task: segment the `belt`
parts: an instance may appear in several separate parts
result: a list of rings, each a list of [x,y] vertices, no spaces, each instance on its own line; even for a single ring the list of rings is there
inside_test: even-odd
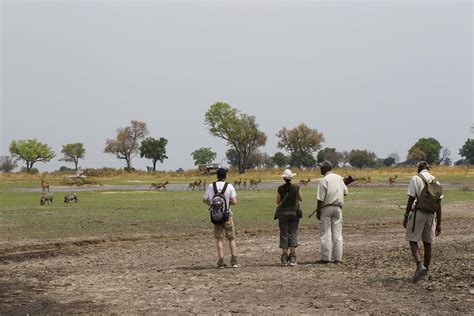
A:
[[[322,208],[329,206],[334,206],[341,207],[342,209],[342,205],[338,204],[325,204],[327,205],[323,205]]]

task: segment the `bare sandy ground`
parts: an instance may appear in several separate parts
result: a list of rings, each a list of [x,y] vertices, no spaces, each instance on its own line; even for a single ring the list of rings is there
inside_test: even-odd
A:
[[[215,269],[216,255],[211,232],[170,237],[139,236],[135,238],[107,240],[81,240],[46,244],[14,245],[0,250],[0,314],[42,314],[111,313],[124,314],[137,313],[172,314],[195,313],[199,314],[238,313],[316,314],[320,313],[405,314],[423,313],[430,314],[470,314],[474,309],[473,257],[474,251],[473,216],[457,216],[455,212],[444,221],[442,235],[436,240],[429,280],[414,284],[410,281],[415,268],[400,223],[390,222],[362,224],[344,227],[344,263],[321,265],[315,263],[319,256],[318,228],[300,230],[300,246],[298,250],[298,265],[294,267],[279,267],[278,230],[255,232],[238,230],[238,255],[241,268]]]

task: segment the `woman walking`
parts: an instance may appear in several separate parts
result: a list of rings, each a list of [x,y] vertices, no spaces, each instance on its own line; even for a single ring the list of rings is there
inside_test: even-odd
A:
[[[285,183],[278,187],[278,192],[276,198],[276,202],[279,209],[278,216],[280,232],[280,247],[282,250],[281,263],[284,267],[288,265],[293,266],[297,265],[295,249],[298,245],[297,238],[299,219],[297,212],[299,205],[298,201],[303,202],[303,197],[298,185],[291,183],[291,178],[297,175],[287,168],[281,176],[284,179]]]

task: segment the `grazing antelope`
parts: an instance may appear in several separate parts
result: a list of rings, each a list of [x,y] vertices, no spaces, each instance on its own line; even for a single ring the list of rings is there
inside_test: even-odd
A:
[[[46,177],[42,177],[40,178],[41,180],[41,184],[42,192],[46,192],[46,189],[48,193],[49,191],[49,187],[50,189],[49,182],[44,178]]]
[[[46,203],[51,204],[52,204],[53,200],[53,194],[48,192],[49,193],[42,193],[40,199],[40,205],[45,205]]]
[[[256,180],[254,179],[250,179],[249,182],[249,189],[253,189],[251,188],[255,189],[253,190],[258,189],[258,183],[262,182],[261,181],[261,179]]]
[[[398,175],[393,176],[395,177],[390,177],[388,178],[389,186],[393,186],[394,185],[396,180],[398,176]]]
[[[308,176],[308,179],[307,180],[301,179],[299,182],[300,187],[304,187],[302,186],[306,187],[307,185],[311,180]]]
[[[152,189],[158,190],[162,188],[165,190],[166,190],[166,185],[170,182],[166,181],[164,182],[156,183],[152,183],[149,189],[151,190]]]
[[[76,193],[69,193],[64,196],[64,203],[69,203],[73,201],[76,203],[78,202],[78,199]]]
[[[240,181],[234,180],[234,186],[235,188],[238,184],[239,188],[240,189],[242,181],[241,177],[239,180]]]

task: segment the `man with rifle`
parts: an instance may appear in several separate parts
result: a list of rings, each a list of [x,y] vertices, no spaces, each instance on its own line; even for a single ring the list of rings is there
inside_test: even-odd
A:
[[[332,165],[330,161],[325,161],[317,165],[321,168],[320,170],[323,177],[319,182],[317,192],[317,209],[310,216],[310,217],[316,212],[318,220],[320,221],[320,229],[321,259],[317,262],[324,264],[331,262],[340,263],[342,259],[343,248],[342,225],[342,213],[341,209],[344,203],[344,196],[348,194],[348,190],[346,185],[353,181],[351,176],[344,178],[332,172]]]

